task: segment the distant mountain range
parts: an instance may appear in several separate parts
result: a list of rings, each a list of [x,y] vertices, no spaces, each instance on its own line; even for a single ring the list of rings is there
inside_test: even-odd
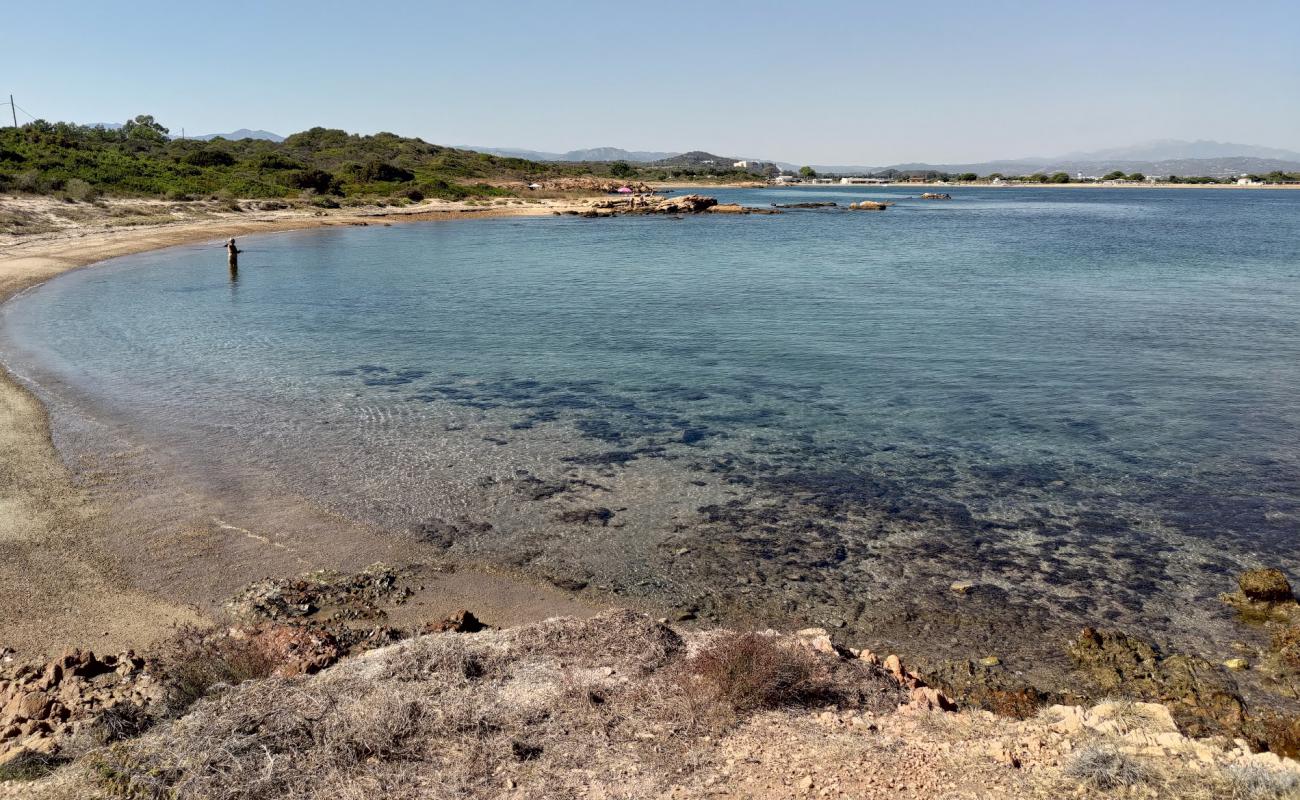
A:
[[[1293,162],[1300,162],[1300,152],[1252,145],[1204,140],[1190,141],[1171,139],[1161,139],[1130,146],[1067,154],[1060,159],[1088,162],[1121,161],[1155,161],[1194,160],[1248,157]]]
[[[1019,174],[1063,171],[1071,174],[1100,175],[1116,170],[1156,175],[1190,175],[1229,176],[1244,173],[1266,173],[1273,170],[1300,171],[1300,152],[1254,145],[1203,140],[1195,141],[1164,139],[1129,146],[1074,153],[1052,157],[1034,157],[970,163],[939,163],[917,162],[886,165],[810,165],[822,174],[862,174],[896,170],[902,172],[961,172]],[[702,166],[713,160],[724,165],[738,159],[703,152],[673,153],[646,151],[629,151],[612,147],[595,148],[556,153],[519,149],[461,146],[465,149],[542,161],[607,161],[620,160],[664,166]],[[747,159],[770,161],[785,170],[797,169],[800,164],[766,159]]]
[[[186,136],[186,138],[202,141],[207,141],[217,138],[223,138],[229,140],[251,139],[266,140],[274,142],[283,142],[284,137],[269,131],[242,128],[229,133],[218,133]],[[115,123],[95,122],[86,124],[87,127],[98,127],[107,130],[116,130],[123,127],[123,123]],[[182,138],[173,134],[172,138]]]
[[[625,161],[639,163],[651,163],[679,155],[673,152],[629,151],[613,147],[603,147],[574,150],[563,153],[559,153],[513,148],[503,148],[463,145],[456,145],[457,148],[507,157],[522,158],[537,161],[571,162],[592,161]]]
[[[190,136],[187,138],[204,141],[220,138],[231,140],[249,139],[264,140],[275,142],[284,142],[284,137],[269,131],[242,128],[229,133],[206,134]]]
[[[1053,157],[1037,157],[970,163],[953,163],[941,164],[917,162],[879,166],[813,165],[818,172],[837,174],[859,174],[895,170],[902,172],[932,171],[953,173],[972,172],[982,175],[998,172],[1009,175],[1039,172],[1066,172],[1071,174],[1100,175],[1116,170],[1156,175],[1229,176],[1244,173],[1265,173],[1275,170],[1300,171],[1300,152],[1245,144],[1201,140],[1195,141],[1164,139],[1124,147],[1074,153]]]
[[[1065,172],[1071,175],[1100,176],[1116,170],[1160,176],[1169,175],[1227,177],[1244,174],[1263,174],[1276,170],[1286,172],[1300,172],[1300,157],[1290,160],[1249,157],[1183,158],[1160,160],[1077,160],[1062,156],[1058,159],[1026,159],[953,164],[936,164],[919,162],[874,166],[813,165],[814,169],[823,174],[858,175],[890,171],[909,172],[975,173],[981,175],[1000,173],[1007,175]]]

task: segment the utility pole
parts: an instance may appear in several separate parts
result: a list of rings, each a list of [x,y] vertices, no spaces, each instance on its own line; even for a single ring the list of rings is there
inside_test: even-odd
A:
[[[16,129],[18,126],[16,115],[16,107],[14,103],[13,95],[9,94],[11,110],[13,121],[13,125]]]

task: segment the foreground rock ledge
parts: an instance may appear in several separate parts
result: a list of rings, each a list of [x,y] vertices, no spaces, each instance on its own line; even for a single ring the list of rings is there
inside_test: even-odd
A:
[[[215,691],[178,719],[160,723],[144,735],[89,750],[55,776],[30,785],[31,796],[62,796],[274,798],[333,797],[346,788],[384,797],[761,797],[825,796],[875,798],[1030,796],[1148,797],[1232,796],[1240,780],[1300,781],[1294,764],[1226,740],[1191,741],[1178,732],[1165,706],[1121,701],[1093,707],[1051,706],[1029,721],[1014,721],[980,711],[951,712],[952,702],[921,681],[898,657],[842,648],[819,628],[793,634],[681,631],[629,611],[611,611],[588,620],[558,619],[511,629],[424,635],[347,659],[314,675],[253,680]],[[1123,766],[1135,786],[1113,787],[1105,770]]]

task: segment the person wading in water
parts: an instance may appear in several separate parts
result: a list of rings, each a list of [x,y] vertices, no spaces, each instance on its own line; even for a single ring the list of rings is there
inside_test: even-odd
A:
[[[235,238],[229,238],[226,244],[226,248],[228,253],[228,263],[230,271],[234,274],[238,269],[238,254],[242,251],[237,248]]]

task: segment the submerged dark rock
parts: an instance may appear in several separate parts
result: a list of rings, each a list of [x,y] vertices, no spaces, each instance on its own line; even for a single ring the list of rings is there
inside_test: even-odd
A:
[[[604,507],[567,510],[558,515],[558,519],[562,522],[588,525],[607,526],[614,515],[614,511]]]
[[[454,524],[440,519],[431,519],[412,527],[412,535],[422,541],[444,549],[452,547],[461,537],[476,534],[481,534],[493,529],[492,523],[461,520]]]

